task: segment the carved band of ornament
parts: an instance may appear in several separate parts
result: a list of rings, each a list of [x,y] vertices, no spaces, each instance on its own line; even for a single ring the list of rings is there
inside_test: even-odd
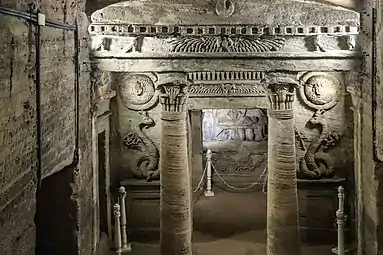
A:
[[[230,95],[241,96],[265,96],[266,92],[265,88],[261,85],[247,84],[200,84],[196,85],[191,85],[189,89],[189,97],[198,96],[226,96]]]
[[[243,80],[251,80],[249,81],[257,80],[261,80],[265,79],[265,74],[264,72],[252,71],[231,71],[229,72],[196,72],[188,73],[188,78],[194,82],[195,83],[199,81],[205,82],[206,81],[227,81],[234,80],[232,81]]]
[[[163,107],[163,111],[176,112],[183,112],[187,97],[186,92],[187,94],[187,86],[185,85],[164,84],[157,87],[160,89],[161,94],[160,95],[160,101]]]
[[[301,36],[325,34],[328,35],[347,35],[358,34],[359,30],[359,27],[353,26],[343,26],[339,25],[329,26],[283,26],[269,27],[249,25],[241,25],[227,26],[223,25],[219,26],[204,26],[200,25],[194,26],[182,26],[160,25],[144,25],[122,24],[91,24],[89,27],[89,33],[92,35],[106,35],[129,36],[165,36],[176,35],[187,36],[200,36],[237,35],[255,35],[259,36],[263,35],[292,36]]]
[[[271,38],[262,38],[258,36],[253,36],[229,37],[211,36],[206,37],[183,37],[174,39],[170,42],[173,46],[172,51],[175,52],[191,53],[222,52],[230,52],[234,53],[243,52],[247,53],[250,52],[263,52],[278,51],[282,49],[285,44],[285,39],[283,38],[269,37]]]
[[[278,84],[274,85],[269,85],[268,90],[269,88],[268,98],[269,96],[270,105],[270,109],[273,110],[286,110],[293,109],[293,105],[295,93],[295,89],[296,85],[294,84]]]
[[[289,109],[287,110],[270,110],[268,111],[268,115],[269,117],[274,119],[285,120],[292,119],[294,116],[294,111],[293,109]]]

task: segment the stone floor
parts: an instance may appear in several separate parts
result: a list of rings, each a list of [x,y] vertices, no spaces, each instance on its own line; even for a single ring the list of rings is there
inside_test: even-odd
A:
[[[265,250],[266,236],[266,195],[260,191],[248,193],[231,193],[220,190],[215,190],[215,197],[206,197],[197,193],[194,194],[194,212],[193,217],[194,221],[193,244],[193,255],[213,255],[217,254],[230,255],[261,255],[266,254]],[[148,233],[140,236],[136,236],[132,244],[132,255],[159,255],[159,248],[158,243],[159,237],[158,233],[151,235]],[[332,246],[303,246],[303,255],[330,255]]]

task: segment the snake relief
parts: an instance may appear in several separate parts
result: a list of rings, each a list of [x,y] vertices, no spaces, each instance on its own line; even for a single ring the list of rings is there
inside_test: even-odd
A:
[[[149,116],[147,112],[142,112],[142,111],[138,113],[143,117],[138,126],[129,132],[124,136],[123,141],[127,148],[135,151],[135,159],[132,171],[135,178],[144,179],[148,181],[160,178],[159,177],[159,171],[158,167],[159,159],[159,152],[156,146],[152,140],[143,132],[143,129],[147,129],[154,126],[155,124],[154,120]]]
[[[325,178],[330,178],[334,176],[335,172],[334,165],[329,155],[323,151],[329,148],[329,147],[334,146],[336,142],[340,139],[341,135],[340,133],[330,130],[323,116],[324,110],[318,110],[314,115],[308,122],[319,128],[320,134],[313,139],[310,144],[305,153],[304,157],[301,159],[298,174],[300,178],[318,179]],[[297,134],[299,139],[300,137],[299,132],[298,134]],[[304,144],[300,138],[302,145]]]

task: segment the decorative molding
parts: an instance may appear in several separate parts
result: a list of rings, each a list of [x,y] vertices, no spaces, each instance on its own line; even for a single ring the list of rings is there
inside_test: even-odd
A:
[[[327,110],[332,108],[339,102],[342,92],[343,82],[339,78],[334,75],[330,73],[322,72],[309,72],[302,76],[300,80],[301,84],[299,88],[299,93],[301,98],[307,106],[315,110]]]
[[[230,83],[230,81],[234,82],[243,81],[247,81],[252,82],[261,80],[265,79],[265,74],[264,72],[252,71],[232,71],[230,72],[196,72],[188,73],[188,78],[193,81],[194,84],[201,82],[205,83],[208,82],[216,82],[214,81],[220,82],[225,81],[225,83]]]
[[[258,53],[263,52],[278,51],[282,49],[285,44],[285,38],[267,38],[243,36],[241,37],[228,37],[208,36],[205,37],[183,37],[171,40],[170,42],[173,46],[172,51],[175,52],[201,53],[212,52],[231,52],[236,53],[243,52],[245,53],[250,52],[254,52]]]
[[[157,77],[153,74],[124,74],[119,80],[119,90],[122,104],[126,107],[132,110],[145,110],[150,108],[154,106],[158,101],[158,91],[155,87],[155,82],[157,81]]]
[[[184,111],[184,108],[187,97],[186,93],[187,93],[188,86],[187,85],[179,84],[172,84],[168,83],[166,84],[160,85],[158,88],[160,89],[161,93],[160,97],[163,108],[163,111],[170,112],[180,112]]]
[[[217,97],[238,96],[265,96],[266,91],[263,85],[259,84],[196,84],[190,86],[189,91],[189,97]]]
[[[270,36],[302,36],[325,35],[343,36],[348,35],[357,35],[359,31],[359,27],[353,26],[344,26],[340,25],[328,26],[277,26],[273,27],[267,26],[241,25],[234,25],[230,26],[226,25],[213,25],[215,26],[203,25],[180,26],[168,25],[132,24],[91,24],[89,27],[89,31],[90,35],[106,35],[123,36],[127,37],[132,36],[172,36],[176,35],[187,36],[217,36],[228,35],[233,36],[237,35]]]

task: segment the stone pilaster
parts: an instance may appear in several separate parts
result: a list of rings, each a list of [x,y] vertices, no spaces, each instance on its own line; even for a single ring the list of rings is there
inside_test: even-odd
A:
[[[162,93],[160,97],[162,108],[162,113],[161,117],[162,123],[160,156],[161,204],[161,238],[160,243],[162,255],[192,255],[191,237],[192,235],[191,188],[190,176],[188,168],[187,139],[187,126],[185,105],[186,99],[186,85],[178,85],[171,83],[159,86]]]
[[[362,131],[361,120],[362,122],[361,113],[361,105],[362,107],[361,98],[361,93],[360,89],[358,85],[347,87],[347,91],[350,93],[352,100],[352,104],[351,109],[354,113],[354,167],[355,189],[356,210],[357,240],[357,255],[363,255],[363,241],[364,237],[363,232],[363,197],[363,193],[362,154],[361,147],[362,149]]]
[[[296,159],[294,125],[294,117],[293,106],[295,91],[295,84],[292,82],[284,83],[272,83],[268,88],[268,96],[270,101],[268,114],[269,118],[268,143],[268,169],[267,210],[267,255],[300,255],[300,245],[298,211],[297,184],[296,169]]]

